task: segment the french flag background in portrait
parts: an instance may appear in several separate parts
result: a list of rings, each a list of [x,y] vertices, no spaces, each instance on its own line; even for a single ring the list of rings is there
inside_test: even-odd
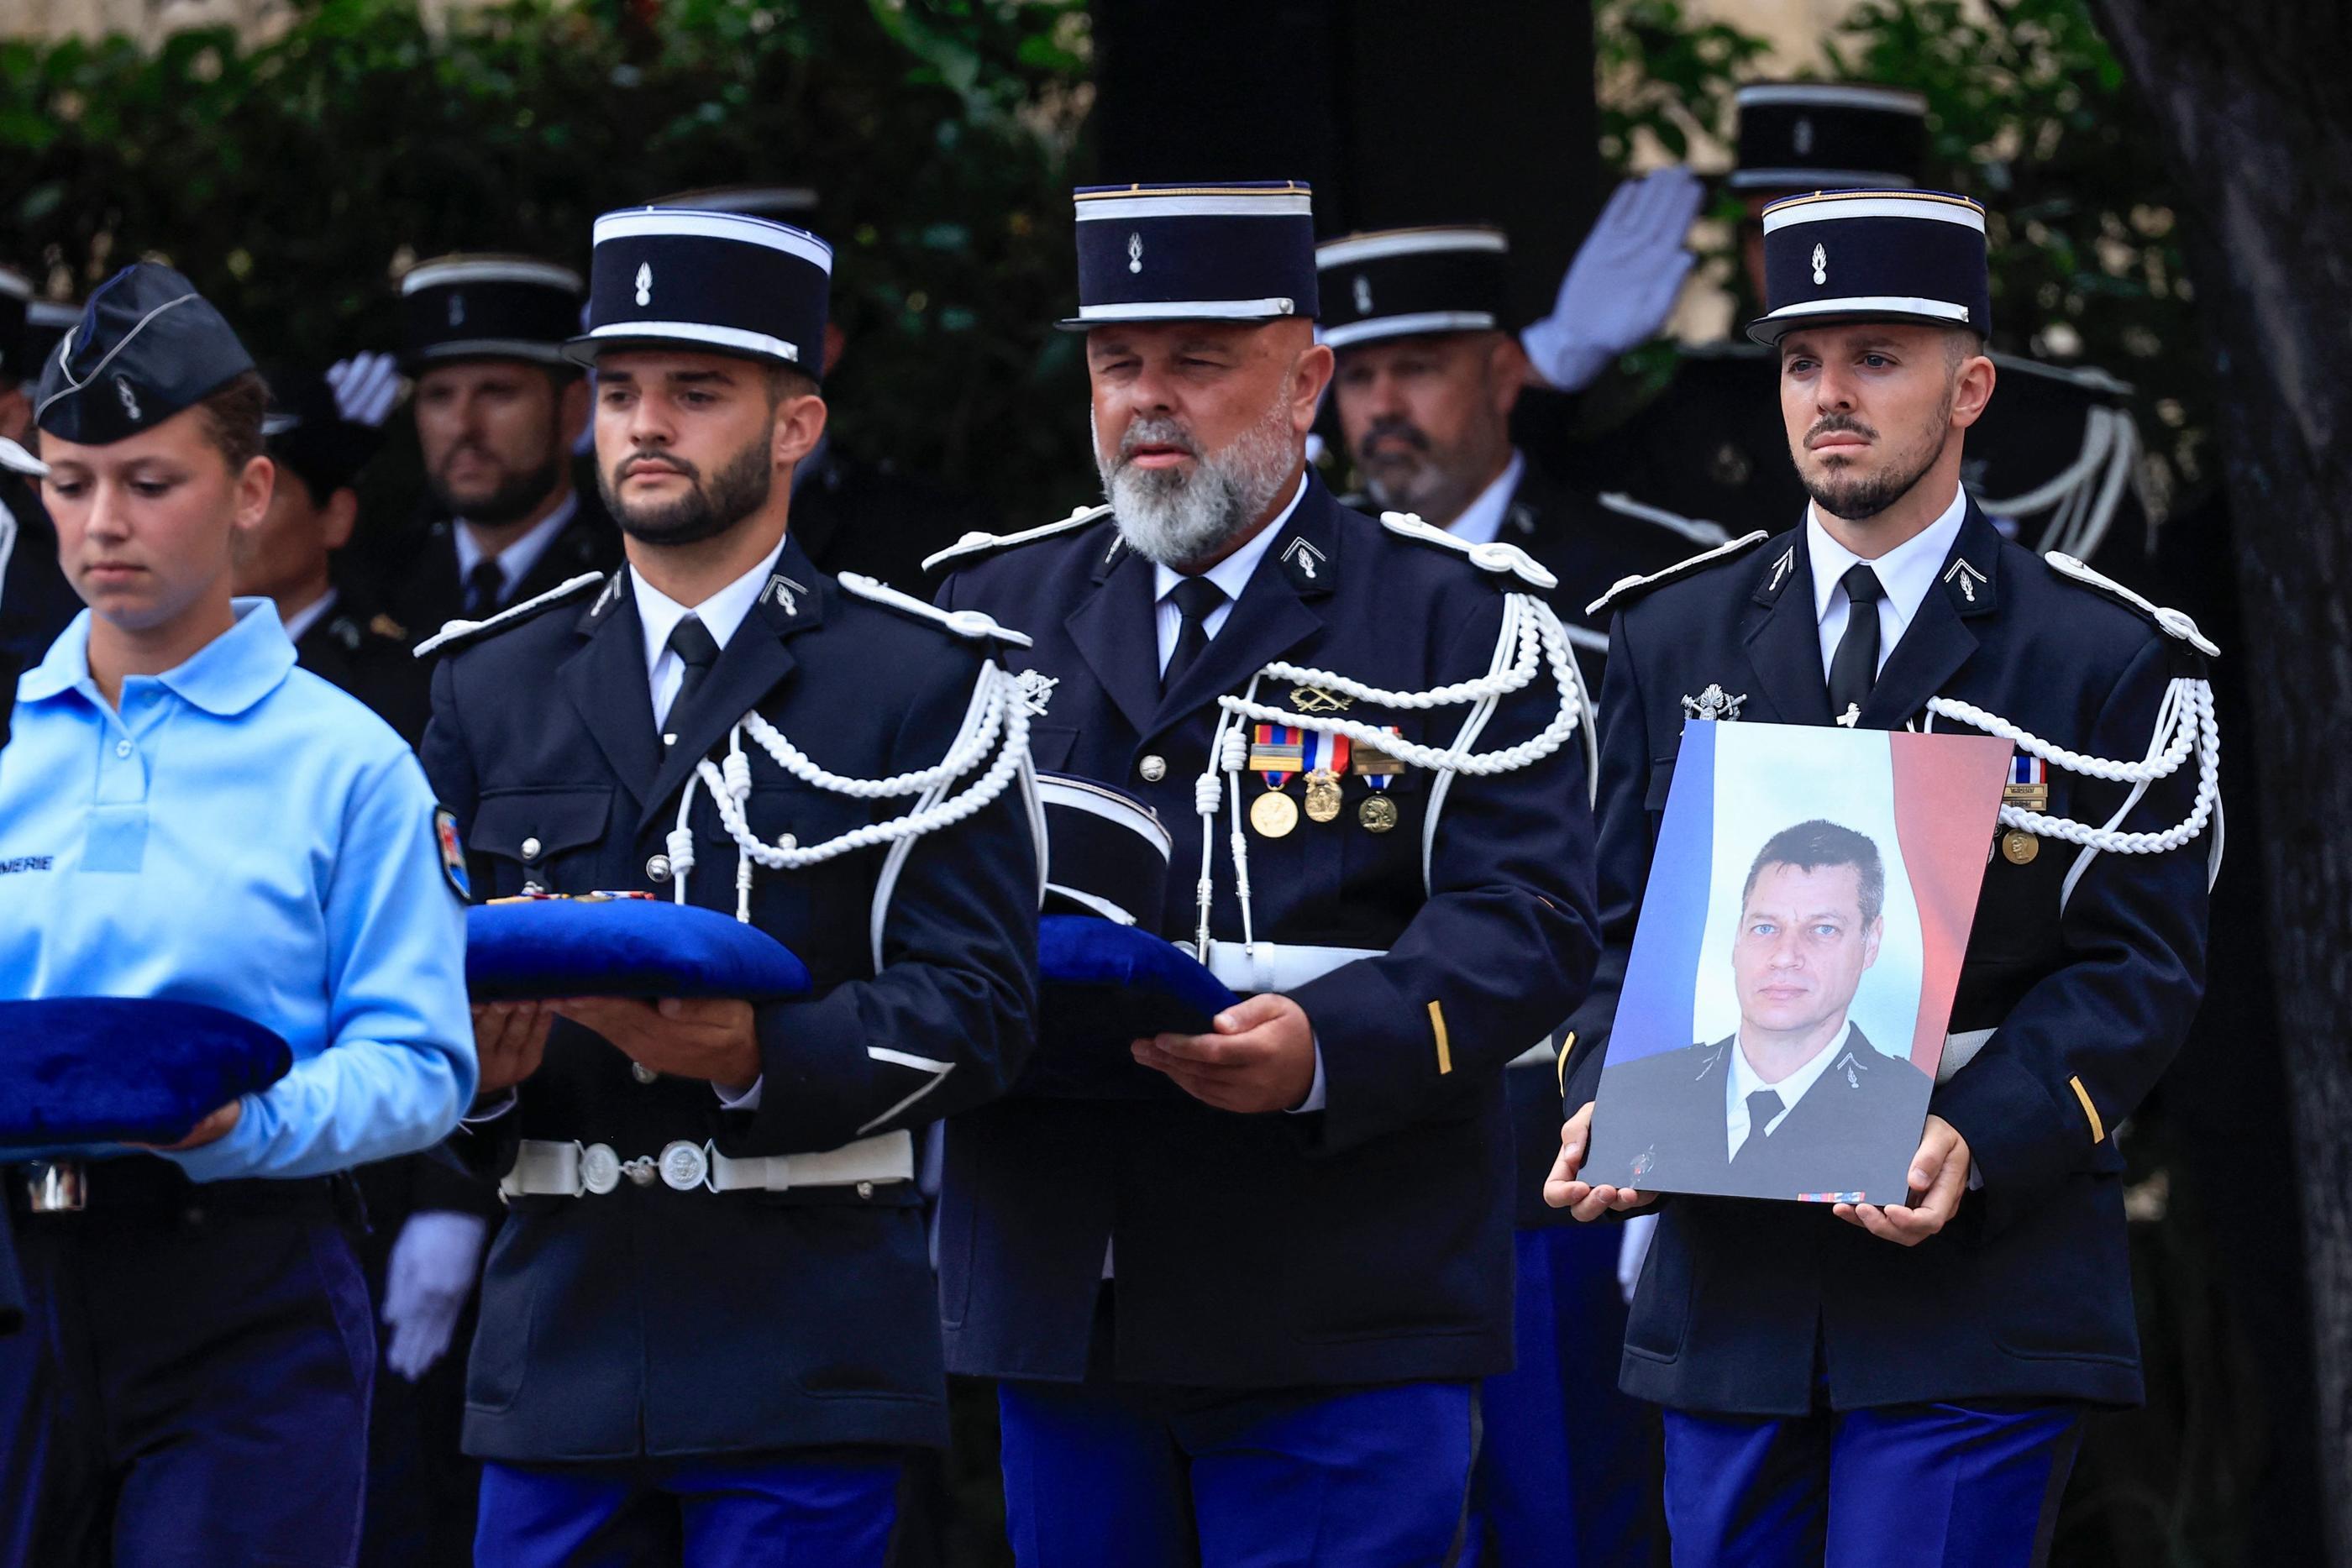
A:
[[[1927,1075],[1937,1066],[2011,752],[2008,743],[1991,737],[1692,720],[1685,726],[1609,1047],[1611,1065],[1734,1036],[1740,1022],[1729,961],[1745,881],[1758,852],[1773,834],[1798,822],[1824,819],[1864,834],[1878,845],[1887,883],[1880,955],[1853,997],[1851,1019],[1879,1051],[1906,1053]]]

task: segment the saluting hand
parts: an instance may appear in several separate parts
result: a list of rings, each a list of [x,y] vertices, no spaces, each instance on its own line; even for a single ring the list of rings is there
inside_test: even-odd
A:
[[[1315,1033],[1303,1008],[1286,996],[1266,993],[1251,997],[1215,1016],[1212,1034],[1197,1036],[1165,1034],[1131,1042],[1132,1056],[1141,1065],[1163,1072],[1188,1093],[1212,1106],[1244,1114],[1296,1109],[1314,1088]]]
[[[1930,1114],[1906,1178],[1912,1194],[1925,1194],[1913,1206],[1835,1204],[1833,1210],[1839,1218],[1869,1230],[1874,1237],[1912,1247],[1940,1231],[1955,1214],[1966,1189],[1972,1159],[1965,1138],[1945,1119]]]
[[[477,1005],[472,1008],[478,1066],[478,1095],[488,1095],[512,1087],[533,1074],[540,1067],[555,1013],[544,1004],[526,1001]]]
[[[1561,1148],[1544,1184],[1543,1197],[1549,1207],[1567,1207],[1579,1221],[1591,1221],[1611,1211],[1626,1212],[1654,1202],[1657,1195],[1628,1187],[1588,1184],[1578,1177],[1589,1141],[1592,1107],[1589,1102],[1564,1123],[1561,1134]]]
[[[597,1033],[637,1062],[656,1071],[707,1081],[733,1091],[744,1091],[761,1076],[761,1065],[751,1004],[739,998],[664,998],[656,1003],[620,998],[578,998],[551,1003],[556,1013]]]

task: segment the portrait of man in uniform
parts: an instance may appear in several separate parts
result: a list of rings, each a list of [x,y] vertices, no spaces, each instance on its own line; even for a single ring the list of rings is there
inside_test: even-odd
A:
[[[1611,1061],[1596,1113],[1596,1161],[1639,1189],[1851,1203],[1857,1193],[1901,1195],[1905,1166],[1923,1125],[1951,998],[1934,993],[1952,936],[1965,935],[1982,865],[1979,831],[1999,797],[1998,758],[1965,737],[1795,734],[1771,726],[1693,724],[1706,738],[1693,764],[1714,761],[1668,800],[1660,862],[1673,886],[1657,896],[1658,936],[1627,979],[1654,998],[1637,1028],[1654,1049]],[[1958,740],[1977,779],[1950,799],[1930,759],[1909,753]],[[1735,768],[1740,787],[1701,800],[1700,783]]]

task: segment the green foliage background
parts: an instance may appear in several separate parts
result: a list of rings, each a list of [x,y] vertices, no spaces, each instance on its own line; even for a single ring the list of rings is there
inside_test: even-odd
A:
[[[180,33],[150,55],[125,39],[0,44],[0,258],[30,265],[46,293],[69,298],[142,255],[170,259],[229,313],[258,359],[317,362],[396,341],[395,278],[413,261],[457,249],[523,250],[584,266],[595,214],[684,188],[758,181],[814,183],[823,193],[823,232],[836,245],[835,306],[852,342],[830,390],[839,427],[858,445],[987,491],[1013,512],[1066,509],[1075,476],[1090,485],[1076,345],[1049,326],[1069,308],[1068,164],[1086,103],[1086,20],[1080,0],[669,0],[652,25],[633,6],[516,0],[426,28],[412,0],[308,0],[278,37],[247,45],[225,29]]]

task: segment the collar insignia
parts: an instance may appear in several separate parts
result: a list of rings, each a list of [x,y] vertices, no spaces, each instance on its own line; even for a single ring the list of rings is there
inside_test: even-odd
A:
[[[772,574],[762,591],[761,598],[774,603],[789,616],[796,617],[798,613],[799,596],[811,592],[808,587],[780,573]]]
[[[1987,582],[1988,579],[1963,558],[1957,558],[1943,576],[1943,580],[1958,588],[1968,603],[1974,604],[1977,599],[1976,585]]]
[[[1310,582],[1320,582],[1321,569],[1327,562],[1327,556],[1302,537],[1293,538],[1283,551],[1282,559],[1302,579]]]

